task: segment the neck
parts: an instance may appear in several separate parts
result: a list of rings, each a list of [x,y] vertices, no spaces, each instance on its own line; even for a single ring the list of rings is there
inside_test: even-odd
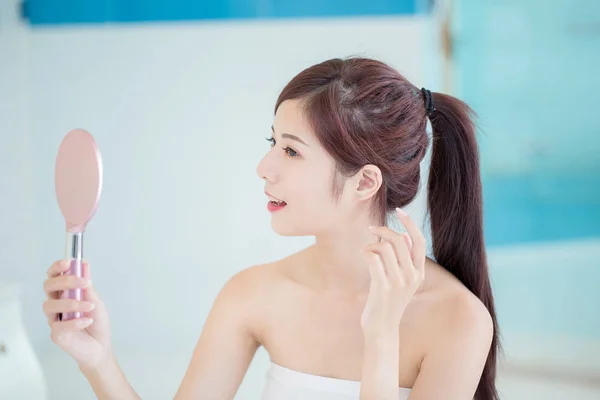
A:
[[[316,241],[313,247],[314,264],[320,288],[325,292],[333,294],[365,295],[369,292],[370,284],[370,276],[368,263],[361,251],[368,245],[377,242],[379,238],[371,233],[368,228],[369,225],[377,225],[366,215],[362,215],[340,228],[316,235]]]

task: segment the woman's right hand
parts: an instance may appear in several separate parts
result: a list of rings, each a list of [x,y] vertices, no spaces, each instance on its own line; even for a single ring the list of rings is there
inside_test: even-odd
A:
[[[92,370],[108,359],[111,354],[110,323],[107,311],[102,301],[91,284],[90,276],[90,268],[87,262],[82,262],[83,278],[71,275],[63,275],[69,268],[70,261],[66,260],[61,260],[53,263],[48,272],[44,287],[47,297],[43,305],[43,309],[47,317],[51,330],[51,339],[55,343],[75,360],[82,370]],[[63,290],[82,288],[82,301],[60,298]],[[63,321],[59,321],[58,315],[62,313],[73,312],[82,311],[82,318]]]

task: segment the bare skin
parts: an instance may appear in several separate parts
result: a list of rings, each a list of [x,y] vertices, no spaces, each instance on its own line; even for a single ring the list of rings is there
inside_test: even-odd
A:
[[[298,371],[321,376],[360,381],[363,355],[364,341],[360,320],[368,292],[332,292],[323,287],[322,274],[310,263],[314,250],[313,246],[274,263],[254,266],[240,272],[230,279],[217,298],[195,350],[193,358],[175,398],[186,399],[200,396],[211,399],[232,399],[257,349],[263,345],[273,363]],[[455,315],[468,311],[485,326],[486,311],[482,304],[453,276],[428,258],[425,267],[425,279],[407,307],[399,327],[399,387],[413,388],[424,357],[436,343],[443,342],[446,328],[457,319]],[[139,398],[126,381],[110,349],[106,357],[94,365],[80,367],[92,386],[99,398],[111,398],[117,394],[123,398]],[[94,291],[93,295],[102,310],[103,306],[92,286],[85,291]],[[52,266],[59,269],[59,261]]]
[[[247,299],[254,299],[243,311],[247,318],[245,329],[248,333],[243,354],[248,355],[237,366],[235,380],[239,385],[257,347],[263,346],[274,363],[297,371],[321,376],[360,381],[363,360],[364,340],[360,319],[368,292],[332,292],[324,288],[321,272],[310,263],[314,256],[314,246],[308,248],[274,263],[255,266],[241,272],[233,279],[239,279],[236,283],[247,288]],[[436,344],[447,340],[445,335],[455,322],[461,320],[460,314],[469,313],[472,319],[485,327],[489,316],[483,304],[452,275],[433,261],[427,258],[425,279],[404,313],[399,328],[400,352],[398,356],[400,369],[398,380],[399,387],[414,388],[423,361],[428,351],[436,348]],[[211,334],[200,339],[197,351],[197,365],[201,365],[203,357],[211,346]],[[191,389],[195,384],[193,366],[186,376],[179,393],[197,393]],[[213,314],[207,324],[220,325],[219,315]],[[214,367],[214,359],[206,360],[206,369]],[[456,360],[457,367],[462,364],[460,360]]]
[[[409,400],[459,400],[472,398],[489,351],[493,330],[490,315],[482,303],[451,274],[424,255],[424,240],[408,216],[403,222],[422,257],[414,266],[407,256],[410,250],[393,245],[398,257],[380,254],[387,273],[406,268],[417,268],[423,272],[418,280],[387,294],[374,287],[372,264],[364,257],[362,251],[380,240],[368,227],[375,225],[370,212],[371,199],[383,185],[381,171],[375,165],[366,165],[355,176],[344,178],[341,198],[334,201],[330,195],[335,163],[320,145],[303,116],[301,103],[286,100],[279,108],[273,126],[272,148],[258,164],[257,173],[265,182],[265,190],[287,203],[284,209],[272,214],[271,225],[282,236],[314,236],[316,244],[276,262],[249,267],[232,276],[215,299],[175,399],[229,400],[233,398],[258,348],[263,345],[274,363],[300,372],[361,382],[361,400],[392,399],[398,386],[412,389]],[[109,315],[91,280],[90,264],[83,263],[84,280],[60,275],[69,268],[65,262],[56,262],[50,267],[44,287],[48,297],[44,305],[53,341],[76,361],[99,399],[140,399],[122,372],[112,351]],[[362,326],[368,299],[376,298],[371,294],[384,294],[377,298],[390,300],[386,304],[397,304],[395,298],[402,298],[402,307],[372,319],[370,327]],[[59,300],[61,290],[84,287],[84,302]],[[57,313],[82,310],[88,319],[58,322]],[[384,396],[378,390],[385,385]]]

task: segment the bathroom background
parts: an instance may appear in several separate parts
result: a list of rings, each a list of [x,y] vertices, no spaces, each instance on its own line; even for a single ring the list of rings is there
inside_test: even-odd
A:
[[[261,182],[254,168],[267,149],[274,101],[286,82],[302,69],[328,58],[362,55],[386,61],[419,86],[447,92],[466,100],[478,112],[484,189],[485,231],[505,356],[501,361],[498,384],[504,399],[600,399],[600,294],[596,289],[600,281],[600,79],[600,1],[485,0],[345,0],[217,0],[201,2],[186,0],[0,0],[0,399],[12,399],[17,386],[43,382],[47,399],[94,399],[92,392],[72,360],[53,345],[42,309],[45,272],[52,262],[63,257],[65,243],[64,224],[54,196],[54,160],[61,140],[71,128],[86,128],[96,138],[104,161],[104,185],[100,206],[85,234],[85,256],[92,265],[94,283],[110,310],[116,355],[132,385],[144,400],[173,398],[214,297],[230,276],[251,265],[280,258],[312,242],[310,238],[280,238],[271,229]],[[256,399],[263,385],[269,356],[260,349],[235,399]],[[18,350],[39,366],[40,375],[20,372]],[[422,193],[407,210],[424,225],[424,197]]]

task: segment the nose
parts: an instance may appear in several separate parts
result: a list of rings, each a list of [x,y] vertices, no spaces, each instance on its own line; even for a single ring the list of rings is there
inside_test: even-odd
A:
[[[257,175],[262,179],[266,180],[272,183],[276,181],[277,177],[276,168],[276,159],[275,155],[273,151],[270,151],[261,159],[256,168]]]

